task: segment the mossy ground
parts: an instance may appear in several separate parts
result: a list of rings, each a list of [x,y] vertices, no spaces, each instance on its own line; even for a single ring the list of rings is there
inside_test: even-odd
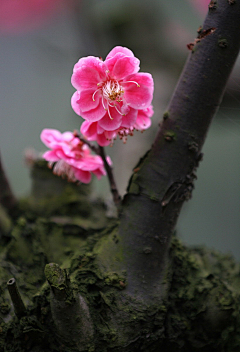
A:
[[[143,351],[154,352],[175,351],[190,352],[201,351],[238,352],[240,348],[240,320],[239,316],[240,296],[240,268],[231,256],[222,254],[203,248],[187,248],[174,235],[169,252],[169,269],[165,279],[168,283],[168,294],[161,302],[153,300],[152,304],[145,305],[142,301],[126,295],[124,290],[127,285],[127,272],[104,272],[98,264],[97,254],[101,247],[100,242],[112,240],[115,235],[118,224],[117,219],[106,217],[106,207],[101,201],[89,201],[89,190],[76,190],[75,185],[63,184],[62,192],[55,199],[53,195],[48,196],[47,201],[36,196],[22,202],[21,215],[10,232],[2,233],[0,241],[0,351],[7,352],[69,352],[78,350],[59,342],[50,309],[50,287],[45,281],[44,268],[47,263],[53,262],[68,270],[73,290],[80,293],[85,299],[89,307],[95,330],[94,338],[85,351],[109,351],[126,352]],[[11,277],[15,278],[24,302],[27,307],[27,315],[19,319],[15,317],[12,304],[5,284]]]

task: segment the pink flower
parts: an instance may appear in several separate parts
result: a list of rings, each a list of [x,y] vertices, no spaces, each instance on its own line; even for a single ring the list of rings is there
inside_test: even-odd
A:
[[[151,126],[151,119],[150,119],[153,115],[154,113],[152,105],[151,104],[148,108],[141,110],[139,110],[137,118],[135,123],[134,126],[135,129],[141,131],[145,130]]]
[[[133,135],[134,130],[143,131],[151,126],[151,118],[153,115],[153,109],[151,104],[148,108],[142,110],[138,110],[138,114],[135,123],[131,126],[129,126],[123,122],[122,124],[118,129],[111,131],[104,130],[99,124],[99,121],[92,122],[88,121],[84,121],[80,129],[80,131],[88,140],[92,141],[96,141],[101,146],[106,146],[113,142],[113,140],[117,138],[118,134],[121,139],[125,140],[128,135]],[[123,117],[123,121],[126,117]]]
[[[97,141],[97,143],[101,146],[106,146],[110,144],[116,137],[117,135],[116,131],[106,131],[99,126],[98,122],[94,122],[84,121],[82,125],[81,126],[80,131],[85,138],[86,138],[90,141]]]
[[[53,15],[58,12],[63,11],[67,3],[63,0],[0,0],[0,32],[19,34],[18,33],[33,29],[42,24]]]
[[[138,115],[138,111],[149,107],[153,97],[153,91],[154,87],[152,76],[148,73],[138,73],[139,69],[139,61],[129,49],[118,46],[111,50],[104,62],[99,58],[92,56],[81,58],[74,67],[72,78],[72,85],[78,90],[73,94],[71,102],[73,110],[90,123],[98,122],[98,129],[104,131],[112,132],[122,127],[127,128],[133,128]]]
[[[208,11],[208,5],[210,4],[210,0],[189,0],[192,6],[196,8],[202,15],[206,15]]]
[[[49,167],[53,167],[53,172],[60,176],[66,177],[70,182],[80,181],[84,183],[89,183],[91,180],[91,172],[96,175],[99,180],[102,176],[106,174],[103,162],[100,156],[92,155],[88,146],[82,142],[71,132],[66,132],[62,133],[57,130],[51,129],[44,129],[41,134],[41,139],[44,144],[51,149],[51,150],[44,153],[42,157],[49,162]],[[107,159],[108,163],[111,164],[111,160],[108,156]]]

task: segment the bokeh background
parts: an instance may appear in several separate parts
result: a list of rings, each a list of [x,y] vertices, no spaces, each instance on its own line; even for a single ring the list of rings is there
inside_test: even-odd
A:
[[[72,111],[70,100],[74,90],[70,82],[73,66],[80,57],[91,55],[105,57],[114,46],[119,45],[129,47],[141,61],[141,71],[151,72],[155,80],[154,107],[155,113],[151,128],[143,134],[136,132],[134,136],[129,138],[125,146],[120,140],[106,150],[112,158],[117,181],[121,194],[124,194],[132,170],[140,158],[152,144],[159,121],[166,108],[185,61],[189,53],[185,45],[194,40],[198,28],[202,23],[208,9],[208,0],[25,0],[1,0],[0,5],[0,68],[0,149],[4,165],[15,193],[19,196],[26,196],[30,191],[29,169],[24,165],[24,150],[31,147],[40,152],[46,150],[39,138],[42,128],[55,128],[61,131],[79,129],[83,120]],[[204,157],[199,169],[192,200],[185,205],[177,227],[178,234],[188,245],[203,244],[233,254],[238,260],[240,256],[240,124],[240,64],[238,60],[229,82],[221,107],[211,126],[203,151]],[[98,182],[94,181],[94,193],[108,200],[110,196],[106,178]]]

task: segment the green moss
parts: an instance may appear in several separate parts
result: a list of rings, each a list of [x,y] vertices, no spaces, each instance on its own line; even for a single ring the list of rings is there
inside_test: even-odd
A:
[[[118,233],[118,221],[102,217],[104,206],[98,203],[92,204],[91,209],[86,218],[80,210],[84,205],[78,205],[79,213],[72,216],[63,213],[55,207],[53,212],[46,209],[46,215],[42,209],[40,217],[34,207],[25,201],[24,205],[25,213],[20,217],[12,231],[9,242],[1,251],[0,282],[0,350],[11,352],[25,352],[29,350],[51,352],[74,352],[71,348],[60,347],[52,318],[50,304],[50,289],[43,274],[45,265],[52,262],[57,263],[71,281],[71,288],[76,293],[80,293],[87,303],[95,329],[95,350],[92,345],[85,351],[118,352],[133,352],[141,350],[150,352],[169,351],[191,352],[195,351],[210,352],[218,351],[235,352],[240,351],[240,319],[239,315],[240,301],[240,268],[231,256],[223,255],[205,248],[187,248],[174,235],[169,251],[169,267],[163,280],[168,284],[168,290],[163,301],[153,300],[147,305],[138,297],[127,294],[130,283],[124,260],[125,256],[132,253],[124,253]],[[13,275],[16,279],[19,289],[27,309],[27,316],[19,320],[14,316],[5,284]],[[46,276],[53,286],[59,289],[66,289],[66,285],[55,275],[47,269]],[[147,246],[143,247],[150,259],[151,249]],[[153,292],[155,287],[149,287]]]
[[[239,267],[230,256],[221,255],[203,248],[188,249],[174,236],[170,250],[171,263],[166,280],[171,283],[167,299],[159,305],[152,302],[151,306],[146,306],[140,301],[133,299],[125,295],[125,288],[127,284],[127,272],[107,271],[103,269],[113,260],[111,251],[102,253],[106,243],[112,244],[112,248],[119,243],[115,224],[100,232],[95,232],[83,238],[79,236],[78,240],[81,245],[77,246],[75,240],[71,245],[72,237],[76,240],[76,234],[67,236],[60,226],[43,218],[39,219],[34,225],[26,219],[21,218],[13,231],[13,238],[6,251],[7,256],[14,263],[20,263],[27,268],[28,275],[18,273],[21,292],[26,282],[33,284],[36,293],[39,286],[45,279],[34,278],[36,274],[36,268],[33,262],[41,266],[42,270],[45,264],[50,258],[57,257],[67,264],[73,287],[84,296],[89,305],[92,318],[97,329],[96,338],[98,351],[138,351],[140,347],[147,351],[189,351],[202,350],[200,345],[205,346],[203,351],[214,351],[221,346],[232,346],[232,351],[240,346],[239,337],[236,323],[239,319],[238,311],[239,307]],[[2,335],[4,340],[11,330],[10,336],[23,338],[27,331],[37,337],[39,346],[43,344],[41,336],[45,336],[46,342],[46,351],[57,351],[58,345],[55,340],[54,347],[45,335],[51,321],[51,317],[49,305],[49,289],[45,283],[41,292],[35,295],[33,308],[28,308],[30,316],[34,316],[39,321],[43,322],[43,327],[41,332],[32,327],[28,320],[23,320],[20,327],[18,322],[14,320],[9,324],[3,324],[5,330]],[[56,244],[57,256],[49,246],[47,239],[53,237],[57,241],[58,235],[60,242],[66,239],[62,249]],[[8,341],[9,351],[21,351],[21,345],[14,346]],[[8,302],[4,298],[0,303],[4,313],[4,307],[9,308]],[[24,292],[25,302],[27,297],[35,291],[29,289]],[[131,341],[134,336],[135,342],[127,346],[126,341]],[[99,255],[105,258],[105,262],[99,262]],[[0,333],[0,346],[4,344]],[[30,256],[24,261],[26,253]],[[121,262],[124,258],[114,259]],[[47,257],[44,261],[43,251]],[[18,244],[21,251],[17,252]],[[7,277],[3,275],[5,282]]]
[[[227,48],[228,47],[228,43],[227,39],[221,38],[223,39],[219,39],[218,42],[218,46],[222,48]]]
[[[176,133],[173,131],[169,130],[164,132],[164,136],[165,140],[169,142],[177,140],[176,139]]]
[[[166,111],[163,115],[163,119],[166,120],[168,119],[170,115],[169,112],[170,111]]]

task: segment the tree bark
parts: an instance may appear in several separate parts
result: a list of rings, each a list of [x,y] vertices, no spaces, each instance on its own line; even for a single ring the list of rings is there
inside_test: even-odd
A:
[[[220,104],[227,81],[239,52],[240,42],[240,5],[238,1],[219,0],[211,2],[208,14],[202,28],[198,33],[198,38],[189,56],[172,98],[160,124],[160,128],[150,151],[143,157],[135,168],[128,187],[128,192],[124,199],[118,234],[119,242],[111,251],[113,258],[119,251],[124,253],[122,261],[121,270],[127,270],[129,284],[127,290],[133,297],[138,291],[138,295],[151,302],[153,296],[161,297],[164,292],[162,281],[168,260],[168,248],[183,202],[190,198],[193,188],[193,182],[196,177],[195,171],[202,157],[201,151],[210,123]]]

